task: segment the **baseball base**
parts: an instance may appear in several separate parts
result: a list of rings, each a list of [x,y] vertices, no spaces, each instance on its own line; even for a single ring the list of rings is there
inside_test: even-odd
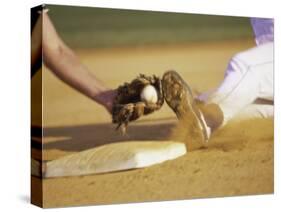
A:
[[[186,154],[186,146],[182,143],[167,141],[135,141],[133,142],[123,142],[105,145],[80,152],[69,155],[46,163],[44,172],[44,177],[48,178],[52,177],[75,176],[94,174],[141,168],[146,167],[179,157]]]

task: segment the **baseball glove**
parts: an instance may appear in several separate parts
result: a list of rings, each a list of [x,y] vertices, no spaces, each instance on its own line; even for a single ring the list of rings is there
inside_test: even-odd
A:
[[[123,133],[125,133],[129,122],[136,120],[142,116],[152,113],[157,110],[161,108],[164,102],[164,98],[161,83],[161,79],[155,76],[148,76],[141,74],[137,78],[133,80],[129,83],[125,83],[117,88],[117,95],[113,103],[112,114],[112,122],[117,124],[116,130],[120,128]],[[157,103],[148,103],[141,100],[141,93],[143,88],[148,85],[152,85],[156,89],[157,95]]]

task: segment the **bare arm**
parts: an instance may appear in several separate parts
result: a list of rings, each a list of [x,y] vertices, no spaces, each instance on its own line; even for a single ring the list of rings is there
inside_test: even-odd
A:
[[[43,25],[42,40],[43,56],[43,60],[46,66],[59,78],[63,81],[87,96],[103,106],[110,112],[112,107],[112,102],[115,95],[115,91],[110,89],[90,72],[87,67],[83,65],[75,54],[62,40],[58,35],[49,17],[46,12],[43,12]]]

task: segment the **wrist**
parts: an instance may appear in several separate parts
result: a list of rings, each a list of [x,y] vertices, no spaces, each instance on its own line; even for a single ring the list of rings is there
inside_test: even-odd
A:
[[[106,108],[109,113],[111,113],[114,99],[115,99],[117,93],[116,90],[113,90],[109,89],[101,92],[97,95],[95,95],[93,99],[100,104]]]

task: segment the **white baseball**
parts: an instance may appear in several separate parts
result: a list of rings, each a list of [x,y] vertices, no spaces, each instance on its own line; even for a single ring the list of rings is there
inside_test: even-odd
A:
[[[157,93],[157,92],[154,86],[150,85],[148,85],[144,87],[142,91],[140,96],[142,101],[145,101],[147,103],[156,103],[158,98]]]

